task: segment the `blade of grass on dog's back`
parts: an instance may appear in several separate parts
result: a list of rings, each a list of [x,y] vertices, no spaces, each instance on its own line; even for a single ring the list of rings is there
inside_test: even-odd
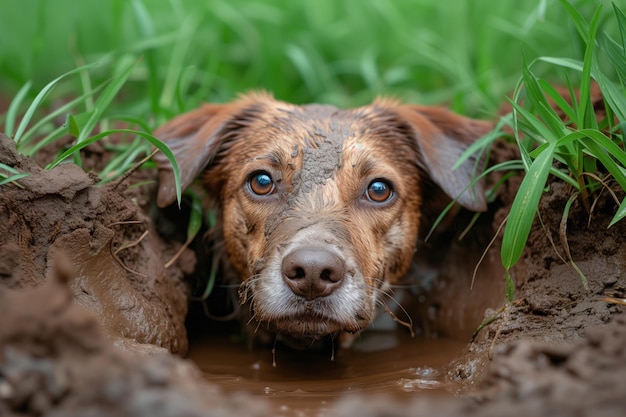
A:
[[[25,113],[15,133],[14,140],[19,150],[21,138],[32,118],[35,112],[51,90],[57,83],[66,77],[89,68],[92,68],[100,64],[98,63],[94,63],[76,68],[58,77],[49,83],[39,92]]]

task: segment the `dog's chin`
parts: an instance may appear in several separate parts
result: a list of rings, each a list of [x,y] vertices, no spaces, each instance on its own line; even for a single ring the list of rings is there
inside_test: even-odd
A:
[[[309,348],[323,341],[331,341],[335,340],[338,334],[343,333],[358,334],[366,324],[350,323],[342,323],[328,318],[303,315],[273,321],[268,325],[268,329],[279,336],[279,340],[294,349],[302,349]]]
[[[335,338],[335,334],[310,337],[306,336],[281,333],[277,334],[277,340],[291,349],[298,350],[322,349],[330,343],[334,342]]]

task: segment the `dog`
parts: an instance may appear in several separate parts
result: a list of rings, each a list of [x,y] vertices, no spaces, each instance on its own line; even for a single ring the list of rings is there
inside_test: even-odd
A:
[[[401,281],[411,265],[423,219],[423,214],[440,193],[472,211],[484,211],[486,207],[484,184],[475,181],[477,157],[473,155],[455,170],[450,169],[469,146],[492,129],[491,123],[460,116],[444,108],[404,104],[382,97],[363,107],[345,110],[326,105],[295,105],[277,100],[267,93],[255,91],[227,104],[208,104],[177,117],[154,132],[173,152],[178,162],[183,188],[188,188],[198,175],[218,210],[223,241],[230,265],[241,280],[240,301],[249,306],[251,326],[262,327],[294,346],[306,346],[329,336],[346,345],[371,323],[390,286]],[[164,208],[177,199],[172,166],[162,153],[155,157],[159,172],[157,205]]]

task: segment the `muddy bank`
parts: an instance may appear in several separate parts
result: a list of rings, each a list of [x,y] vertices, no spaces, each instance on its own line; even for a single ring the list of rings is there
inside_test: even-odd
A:
[[[228,397],[221,395],[216,387],[205,382],[195,366],[167,353],[159,352],[149,356],[138,355],[115,347],[103,332],[98,318],[73,302],[73,293],[67,285],[71,272],[70,264],[55,267],[46,282],[36,288],[19,291],[0,290],[0,416],[109,416],[113,415],[144,416],[225,416],[234,415],[257,416],[267,415],[264,404],[241,395]]]
[[[125,191],[125,184],[113,184],[101,187],[95,186],[97,177],[87,174],[75,164],[63,164],[51,170],[44,170],[31,161],[17,154],[13,142],[4,135],[0,135],[0,162],[30,175],[20,180],[20,186],[3,186],[0,196],[0,286],[15,288],[36,286],[47,280],[57,258],[64,255],[70,259],[73,277],[70,284],[77,303],[101,318],[103,329],[120,343],[135,342],[154,345],[171,351],[184,353],[188,347],[184,321],[187,310],[187,290],[183,275],[184,268],[193,268],[193,258],[183,257],[184,261],[166,271],[163,260],[175,252],[175,248],[159,239],[149,219]]]
[[[150,219],[121,184],[98,187],[95,179],[69,163],[47,172],[16,154],[10,140],[0,136],[0,162],[33,174],[20,182],[24,188],[8,185],[0,187],[0,415],[16,416],[61,415],[142,415],[225,416],[298,415],[298,409],[281,410],[272,399],[238,393],[199,371],[195,364],[163,351],[183,353],[187,350],[187,330],[184,325],[188,291],[185,278],[195,267],[194,255],[188,252],[171,270],[163,267],[180,245],[160,239]],[[431,415],[435,416],[484,415],[573,415],[618,416],[626,409],[626,387],[619,378],[626,373],[626,321],[622,306],[601,300],[604,295],[625,297],[626,233],[624,223],[605,229],[616,206],[609,198],[599,200],[590,224],[585,209],[574,203],[566,231],[572,257],[590,281],[586,292],[576,272],[565,262],[559,237],[560,215],[569,191],[555,183],[542,204],[541,215],[546,228],[536,223],[525,256],[514,272],[517,288],[515,304],[500,311],[495,320],[480,332],[473,343],[462,343],[457,357],[448,364],[440,364],[442,382],[454,383],[455,389],[442,397],[420,390],[399,400],[383,390],[343,390],[322,407],[324,416]],[[422,337],[457,335],[468,341],[477,322],[494,313],[504,304],[497,243],[488,253],[472,286],[473,266],[504,217],[516,186],[512,182],[470,238],[443,250],[433,243],[420,271],[415,271],[415,285],[405,290],[417,303],[405,305],[415,316],[415,325]],[[118,345],[135,350],[147,345],[142,356]],[[336,363],[352,364],[349,353]],[[221,360],[213,355],[214,365]]]

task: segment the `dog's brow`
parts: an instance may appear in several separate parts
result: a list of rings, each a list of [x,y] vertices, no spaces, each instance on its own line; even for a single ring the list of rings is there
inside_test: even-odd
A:
[[[248,162],[257,161],[268,161],[271,165],[279,167],[284,165],[285,159],[281,152],[274,150],[264,155],[256,156],[249,159],[248,158]]]
[[[365,157],[363,155],[359,155],[354,163],[353,163],[352,167],[356,169],[359,176],[362,177],[366,177],[370,175],[372,171],[375,171],[378,165],[376,161]]]

